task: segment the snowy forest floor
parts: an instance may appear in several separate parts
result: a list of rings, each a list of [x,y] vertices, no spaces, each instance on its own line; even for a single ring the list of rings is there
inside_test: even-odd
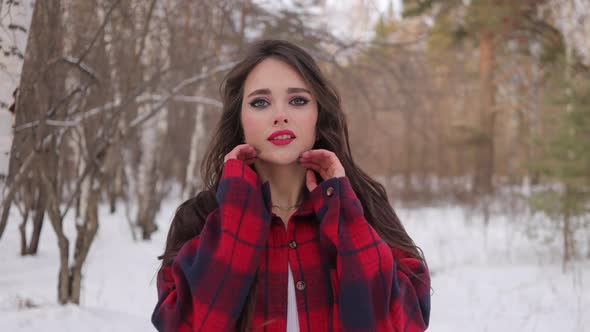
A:
[[[414,209],[400,208],[396,209],[411,236],[424,251],[432,274],[432,310],[429,331],[438,332],[478,331],[567,332],[590,331],[590,291],[583,291],[590,282],[590,260],[579,261],[569,266],[567,272],[562,272],[560,239],[545,241],[532,239],[528,235],[530,222],[505,216],[493,216],[486,228],[481,216],[466,213],[460,207],[443,207]],[[4,235],[0,242],[0,330],[13,332],[26,331],[152,331],[150,316],[157,299],[155,280],[158,264],[156,257],[162,251],[170,219],[179,201],[170,199],[164,202],[158,218],[160,229],[151,242],[133,242],[123,209],[110,216],[106,206],[101,207],[101,224],[85,265],[81,305],[58,306],[56,293],[59,258],[57,244],[53,230],[48,222],[44,225],[38,256],[22,258],[19,254],[19,236],[17,212],[13,209]],[[72,247],[75,233],[72,215],[66,218],[66,230]]]

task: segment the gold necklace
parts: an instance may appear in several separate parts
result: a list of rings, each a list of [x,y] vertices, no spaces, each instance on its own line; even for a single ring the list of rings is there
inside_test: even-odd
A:
[[[276,205],[272,205],[272,207],[275,207],[282,210],[286,211],[298,208],[301,204],[301,202],[297,204],[289,207],[284,207]]]

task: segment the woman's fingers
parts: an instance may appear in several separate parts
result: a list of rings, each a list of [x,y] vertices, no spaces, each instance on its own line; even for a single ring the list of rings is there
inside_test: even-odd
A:
[[[336,155],[332,152],[324,149],[316,149],[312,150],[304,151],[302,154],[303,157],[314,158],[327,157],[325,156]]]
[[[254,147],[248,144],[241,144],[238,145],[224,157],[224,162],[230,159],[237,159],[242,160],[249,163],[254,162],[251,160],[257,158],[257,152]]]
[[[255,158],[257,154],[255,150],[250,146],[241,149],[238,155],[238,159],[245,160],[253,158]]]
[[[304,167],[312,169],[318,172],[324,180],[333,177],[340,177],[345,175],[344,169],[336,155],[336,154],[328,150],[322,149],[317,149],[303,152],[299,159],[300,164]]]
[[[248,165],[249,165],[253,164],[256,160],[258,158],[253,157],[255,158],[244,159],[243,162],[247,164]]]
[[[315,171],[319,173],[323,178],[325,174],[326,173],[324,169],[319,165],[311,162],[301,162],[300,165],[304,167]]]
[[[306,185],[308,189],[310,192],[312,191],[318,186],[316,177],[315,176],[314,172],[310,169],[309,168],[306,172]]]
[[[329,168],[337,159],[336,155],[332,152],[327,150],[321,149],[311,150],[307,151],[302,154],[302,161],[311,161],[319,165],[324,168]]]

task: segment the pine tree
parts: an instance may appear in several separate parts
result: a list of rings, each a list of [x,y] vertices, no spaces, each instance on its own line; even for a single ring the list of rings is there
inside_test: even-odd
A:
[[[516,1],[500,0],[475,0],[468,2],[460,0],[410,0],[405,2],[405,16],[413,16],[429,13],[434,19],[430,47],[448,47],[467,39],[474,41],[479,50],[479,108],[477,124],[472,128],[467,128],[471,136],[466,140],[477,148],[475,173],[473,180],[473,190],[478,193],[486,194],[493,190],[493,182],[495,155],[495,140],[497,108],[496,101],[497,81],[496,76],[502,45],[509,40],[518,40],[523,44],[527,44],[529,38],[533,38],[545,33],[545,29],[537,29],[539,25],[544,23],[536,18],[536,8],[545,1],[537,0]]]
[[[554,69],[553,74],[556,78],[554,84],[555,88],[550,96],[550,101],[559,109],[559,113],[546,120],[547,123],[554,124],[552,130],[538,141],[542,148],[543,154],[541,158],[530,166],[542,173],[548,180],[558,184],[558,186],[552,186],[533,194],[530,199],[533,209],[544,213],[555,221],[555,231],[562,233],[563,247],[563,258],[564,270],[567,263],[576,258],[576,251],[575,234],[584,228],[590,226],[588,215],[590,211],[590,74],[586,72],[577,73],[577,77],[570,75],[572,68],[563,68],[570,64],[562,63]]]

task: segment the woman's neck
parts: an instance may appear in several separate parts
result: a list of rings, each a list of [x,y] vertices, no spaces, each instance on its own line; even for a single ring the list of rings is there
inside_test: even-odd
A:
[[[268,181],[270,186],[271,194],[272,204],[282,208],[286,208],[296,206],[301,203],[303,192],[303,187],[305,184],[306,169],[298,164],[282,165],[271,164],[257,159],[254,165],[262,183]]]

